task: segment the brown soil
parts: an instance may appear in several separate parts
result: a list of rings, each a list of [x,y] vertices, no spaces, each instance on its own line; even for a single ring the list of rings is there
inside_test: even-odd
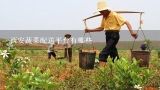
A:
[[[5,90],[5,79],[4,74],[0,69],[0,90]]]

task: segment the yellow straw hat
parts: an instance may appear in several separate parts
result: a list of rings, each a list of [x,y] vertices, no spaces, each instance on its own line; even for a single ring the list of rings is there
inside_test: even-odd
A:
[[[107,6],[106,1],[104,0],[99,0],[97,4],[97,12],[93,13],[95,14],[101,11],[109,9]]]
[[[108,8],[105,0],[99,0],[99,2],[97,4],[97,10],[100,11],[107,10]]]

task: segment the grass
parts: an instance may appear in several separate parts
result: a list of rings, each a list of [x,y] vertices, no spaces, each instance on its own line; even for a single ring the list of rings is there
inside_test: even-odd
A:
[[[73,50],[73,58],[71,63],[68,62],[67,59],[61,59],[55,60],[52,56],[52,59],[50,60],[48,60],[47,51],[46,49],[18,49],[17,52],[17,56],[20,56],[27,57],[31,58],[31,63],[30,61],[29,69],[34,66],[35,67],[41,67],[39,68],[43,71],[42,72],[48,69],[50,69],[52,76],[54,76],[56,82],[62,83],[61,84],[60,90],[64,89],[67,90],[82,89],[87,90],[88,86],[91,86],[91,84],[96,83],[92,78],[92,76],[96,73],[98,69],[91,70],[85,71],[79,68],[79,54],[77,48],[79,47],[74,47]],[[160,62],[159,64],[160,59],[156,58],[158,57],[157,51],[155,50],[154,49],[151,53],[150,66],[149,68],[153,69],[157,69],[158,72],[160,72]],[[117,52],[119,52],[120,57],[124,57],[129,60],[130,60],[130,50],[123,50],[121,49]],[[64,53],[64,51],[62,50],[58,50],[58,52],[56,53],[58,57],[63,57]],[[4,83],[4,82],[0,80],[0,85],[3,86],[2,84]],[[0,71],[0,77],[5,78],[3,77],[5,76],[1,75],[2,71],[1,73]],[[5,87],[0,87],[0,89],[3,88]],[[94,90],[92,89],[90,88],[90,90]],[[98,48],[101,49],[101,47]],[[98,58],[98,53],[97,56]],[[77,84],[79,85],[74,85]]]

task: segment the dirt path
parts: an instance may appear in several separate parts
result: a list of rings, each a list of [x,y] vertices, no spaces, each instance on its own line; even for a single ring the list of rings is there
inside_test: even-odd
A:
[[[0,90],[5,90],[5,86],[4,75],[2,71],[0,69]]]

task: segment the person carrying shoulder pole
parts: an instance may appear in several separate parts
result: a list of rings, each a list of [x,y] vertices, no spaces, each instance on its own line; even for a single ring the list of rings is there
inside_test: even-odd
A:
[[[136,39],[137,37],[137,33],[133,32],[131,24],[125,19],[122,16],[115,12],[109,9],[106,4],[105,0],[100,0],[97,4],[97,8],[99,13],[103,16],[102,21],[100,27],[94,29],[90,29],[86,28],[85,31],[85,33],[93,32],[97,32],[104,31],[106,36],[106,45],[102,51],[100,52],[99,57],[99,65],[101,66],[105,66],[105,65],[107,61],[108,56],[110,55],[110,58],[111,56],[113,63],[116,58],[119,59],[118,51],[117,50],[116,46],[118,42],[120,37],[119,34],[121,27],[125,24],[127,26],[130,33],[132,37]]]

